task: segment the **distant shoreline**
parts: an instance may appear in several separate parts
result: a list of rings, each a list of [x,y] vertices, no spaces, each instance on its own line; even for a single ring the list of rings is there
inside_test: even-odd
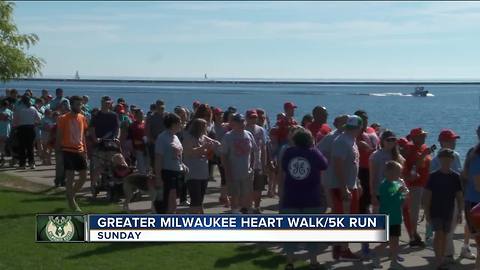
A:
[[[74,79],[36,78],[23,78],[12,80],[13,81],[46,81],[59,82],[57,81],[66,82],[98,82],[121,83],[180,83],[203,84],[211,83],[226,84],[302,84],[339,85],[343,84],[356,85],[430,85],[473,85],[480,84],[480,81],[463,82],[449,81],[413,81],[409,82],[401,81],[337,81],[334,80],[330,81],[317,81],[313,80],[309,81],[281,80],[255,80],[251,79],[245,80],[184,80],[179,79],[177,80],[172,79],[158,80],[134,79],[82,79],[78,80]]]

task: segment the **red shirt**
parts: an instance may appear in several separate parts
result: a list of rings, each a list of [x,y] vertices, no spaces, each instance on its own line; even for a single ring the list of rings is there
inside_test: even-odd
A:
[[[281,144],[286,143],[288,140],[289,127],[296,126],[297,124],[296,120],[293,118],[284,118],[277,122],[277,125],[278,129],[277,134],[278,142]]]
[[[376,134],[375,132],[371,133],[367,131],[362,133],[358,138],[357,136],[357,142],[362,141],[366,142],[369,146],[370,146],[371,150],[364,149],[363,147],[359,146],[358,147],[360,156],[359,159],[359,167],[361,168],[368,169],[369,167],[369,160],[370,156],[374,151],[378,149],[379,143],[379,139]]]
[[[144,121],[140,122],[136,121],[130,125],[129,130],[129,137],[132,141],[134,149],[142,151],[146,149],[145,148],[144,136],[146,136],[145,131],[145,123]]]
[[[321,124],[317,122],[313,122],[307,125],[307,129],[311,132],[312,136],[316,139],[316,142],[319,142],[325,136],[332,131],[330,127],[325,123]]]
[[[418,159],[422,154],[428,148],[426,144],[421,145],[423,146],[418,147],[412,144],[405,145],[406,153],[406,160],[404,166],[404,170],[403,172],[407,180],[410,179],[410,176],[412,168],[416,163]],[[423,162],[422,167],[417,167],[416,170],[419,176],[418,178],[413,181],[406,181],[408,187],[424,187],[428,181],[430,170],[431,156],[427,155]]]

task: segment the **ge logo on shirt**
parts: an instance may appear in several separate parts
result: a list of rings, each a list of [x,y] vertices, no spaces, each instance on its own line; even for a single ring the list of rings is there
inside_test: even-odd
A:
[[[288,169],[291,176],[296,180],[303,180],[309,176],[311,168],[310,164],[305,158],[301,157],[295,157],[289,162]]]

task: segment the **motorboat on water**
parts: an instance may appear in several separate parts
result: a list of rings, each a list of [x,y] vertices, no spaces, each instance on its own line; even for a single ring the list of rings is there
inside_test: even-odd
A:
[[[417,97],[426,97],[429,92],[429,91],[424,89],[424,87],[416,87],[414,92],[410,94],[412,94],[412,96]]]

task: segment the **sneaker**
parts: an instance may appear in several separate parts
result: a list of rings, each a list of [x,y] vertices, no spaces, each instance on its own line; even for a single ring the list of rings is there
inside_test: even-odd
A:
[[[472,252],[469,247],[462,247],[460,255],[460,259],[461,258],[472,260],[475,260],[476,258],[476,257]]]
[[[406,260],[404,258],[398,255],[397,257],[397,261],[399,262],[403,262]]]
[[[399,270],[403,270],[404,268],[399,262],[395,261],[391,261],[390,268],[388,269]]]
[[[381,269],[383,268],[380,262],[380,259],[377,257],[375,257],[372,262],[372,268],[375,269]]]
[[[35,169],[35,164],[31,164],[30,167],[30,169],[33,169],[31,170]]]
[[[25,170],[26,168],[26,166],[22,165],[24,166],[19,166],[18,169],[21,170]]]
[[[340,252],[339,259],[341,260],[356,261],[360,261],[360,257],[351,252],[350,248]]]
[[[184,207],[190,206],[190,203],[187,201],[183,201],[179,203],[179,206],[186,206]]]
[[[425,247],[425,243],[420,239],[416,238],[418,239],[415,239],[409,242],[409,246],[412,247],[423,247],[421,248]]]

